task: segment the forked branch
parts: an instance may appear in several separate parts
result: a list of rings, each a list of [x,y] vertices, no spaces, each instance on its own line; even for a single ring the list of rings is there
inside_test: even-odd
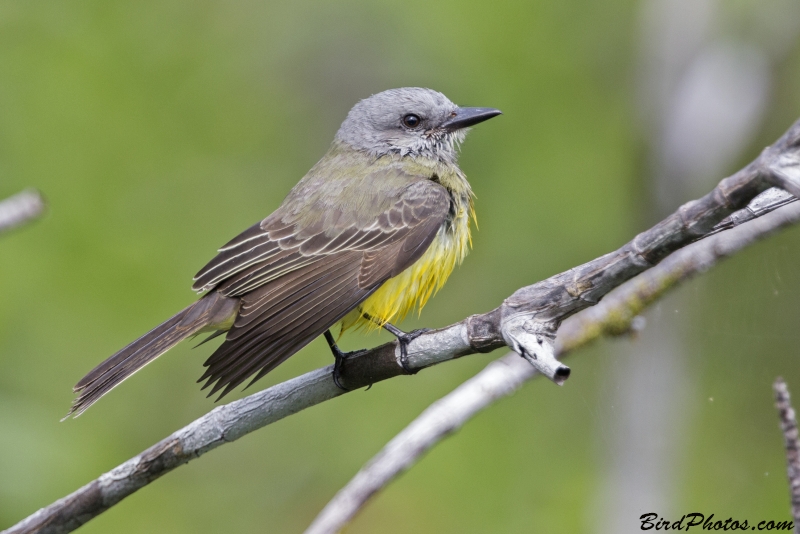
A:
[[[487,406],[512,393],[526,381],[538,375],[533,367],[524,364],[518,356],[512,353],[491,363],[487,367],[446,396],[434,403],[394,438],[347,483],[318,515],[304,534],[334,534],[346,526],[365,505],[370,498],[389,484],[400,474],[414,465],[422,456]],[[669,290],[697,274],[704,272],[721,260],[780,229],[800,221],[800,204],[792,204],[744,225],[693,244],[675,253],[658,265],[616,289],[599,304],[568,319],[559,330],[556,345],[557,356],[561,359],[573,351],[605,335],[615,336],[630,332],[639,313]],[[797,426],[786,422],[788,400],[781,405],[776,382],[776,396],[783,421],[793,496],[794,510],[800,514],[800,462],[797,445]]]
[[[687,203],[670,216],[616,251],[517,291],[492,311],[470,317],[444,328],[428,332],[414,339],[408,347],[408,365],[415,371],[466,355],[509,346],[524,357],[540,372],[557,383],[563,383],[570,371],[555,359],[554,336],[563,319],[599,302],[611,290],[652,267],[672,253],[716,231],[715,226],[733,213],[744,208],[758,195],[774,185],[797,195],[800,190],[800,126],[799,122],[748,166],[720,183],[712,192],[698,200]],[[5,534],[39,532],[63,533],[71,531],[158,477],[214,448],[291,414],[342,394],[331,378],[331,367],[317,370],[216,409],[72,494],[41,510],[7,530]],[[345,361],[340,380],[350,391],[406,373],[399,362],[398,345],[393,341]]]

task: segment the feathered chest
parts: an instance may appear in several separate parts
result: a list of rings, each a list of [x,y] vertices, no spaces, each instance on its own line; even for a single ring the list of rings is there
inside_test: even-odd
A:
[[[470,219],[474,217],[471,194],[468,184],[462,192],[456,192],[448,188],[451,194],[450,213],[439,229],[436,236],[428,248],[418,260],[398,275],[388,280],[360,305],[361,312],[368,314],[382,323],[402,320],[415,307],[421,310],[429,298],[442,287],[454,269],[465,257],[471,245]],[[352,317],[350,321],[345,321],[342,328],[347,328],[356,322],[363,321],[360,317]]]

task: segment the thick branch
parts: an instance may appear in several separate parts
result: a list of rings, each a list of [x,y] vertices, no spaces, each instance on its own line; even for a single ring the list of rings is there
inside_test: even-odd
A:
[[[304,534],[334,534],[348,524],[372,496],[390,483],[393,479],[416,463],[425,453],[454,432],[480,411],[494,402],[512,393],[536,374],[532,366],[522,365],[522,360],[512,353],[494,362],[455,390],[433,404],[395,437],[340,490],[306,530]],[[687,279],[710,268],[719,261],[782,228],[800,221],[800,204],[793,204],[768,215],[691,245],[673,254],[657,266],[619,287],[598,305],[579,314],[564,323],[558,334],[556,348],[561,357],[604,335],[620,335],[630,331],[633,320],[644,308]],[[800,490],[800,467],[797,444],[797,427],[792,426],[795,448],[791,450],[787,433],[787,455],[790,459],[789,471],[794,500]],[[797,466],[794,479],[792,459]]]
[[[0,233],[13,229],[39,217],[43,213],[45,206],[44,199],[39,191],[32,189],[28,189],[4,200],[0,201]]]
[[[787,460],[787,471],[791,497],[791,507],[795,533],[800,532],[800,443],[795,412],[792,406],[788,389],[784,380],[778,377],[772,386],[775,398],[775,404],[779,414],[781,429],[783,433]]]
[[[507,345],[523,356],[540,372],[558,384],[565,380],[570,370],[555,361],[553,343],[555,333],[562,320],[596,303],[611,290],[656,264],[671,253],[714,231],[714,226],[735,211],[745,207],[757,195],[774,185],[800,190],[800,124],[799,120],[785,135],[744,169],[724,180],[710,193],[701,199],[685,204],[674,214],[614,252],[516,292],[492,312],[471,316],[456,324],[420,335],[408,345],[408,364],[415,371],[469,354],[488,351]],[[69,532],[159,476],[226,441],[230,441],[276,420],[340,394],[330,377],[330,367],[310,373],[215,410],[69,496],[49,506],[8,530],[6,534],[28,532]],[[351,390],[406,373],[399,362],[399,347],[393,341],[345,361],[340,381]]]

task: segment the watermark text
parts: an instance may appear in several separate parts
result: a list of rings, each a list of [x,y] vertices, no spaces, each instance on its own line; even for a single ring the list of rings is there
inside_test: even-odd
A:
[[[731,531],[793,531],[794,525],[792,521],[784,521],[764,520],[750,523],[746,520],[740,521],[732,518],[718,519],[713,513],[707,516],[701,513],[692,513],[683,515],[680,519],[670,520],[653,513],[648,513],[640,516],[641,530],[666,531],[670,530],[679,531],[698,531],[702,530]]]

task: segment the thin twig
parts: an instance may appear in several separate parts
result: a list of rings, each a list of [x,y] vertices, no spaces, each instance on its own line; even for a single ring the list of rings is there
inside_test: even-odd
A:
[[[713,229],[706,237],[714,234],[734,227],[751,220],[762,216],[783,206],[797,201],[798,198],[784,190],[777,188],[770,188],[757,196],[749,203],[747,207],[722,220]]]
[[[800,197],[800,124],[799,120],[774,144],[767,148],[748,166],[720,182],[714,190],[702,198],[683,205],[674,213],[616,251],[517,291],[491,312],[472,316],[452,325],[420,335],[407,345],[407,366],[415,371],[469,354],[490,351],[507,345],[528,360],[538,371],[557,383],[563,383],[570,371],[553,357],[555,333],[564,319],[595,304],[613,289],[657,264],[669,255],[713,231],[715,225],[736,211],[744,208],[759,194],[776,185]],[[217,409],[67,497],[43,509],[9,529],[5,533],[68,532],[96,516],[161,475],[217,446],[286,416],[340,394],[326,367]],[[347,359],[342,366],[339,383],[352,390],[407,373],[401,362],[398,343],[392,342]]]
[[[412,466],[429,450],[460,427],[481,410],[518,389],[525,382],[537,375],[531,366],[521,365],[520,358],[512,353],[490,364],[483,370],[449,394],[434,403],[396,436],[343,487],[312,522],[304,534],[335,534],[350,522],[372,496],[385,487],[398,475]],[[629,332],[636,316],[666,292],[694,275],[704,272],[721,260],[780,229],[800,221],[800,204],[794,204],[780,210],[689,246],[673,254],[657,266],[616,289],[599,304],[567,320],[559,331],[556,345],[560,358],[604,335],[619,335]],[[787,455],[790,459],[789,469],[794,499],[800,489],[800,462],[796,445],[797,431],[795,424],[793,458],[789,450],[789,438],[787,433]],[[792,457],[797,464],[796,477],[792,478]]]
[[[791,498],[791,508],[794,524],[794,534],[800,534],[800,443],[795,412],[792,406],[788,389],[784,380],[779,376],[773,384],[773,390],[775,398],[775,404],[779,415],[781,429],[783,433],[787,460],[787,469]]]
[[[0,201],[0,233],[5,232],[20,226],[37,218],[44,212],[45,206],[44,200],[40,192],[34,189],[28,189],[8,198],[4,200]]]

